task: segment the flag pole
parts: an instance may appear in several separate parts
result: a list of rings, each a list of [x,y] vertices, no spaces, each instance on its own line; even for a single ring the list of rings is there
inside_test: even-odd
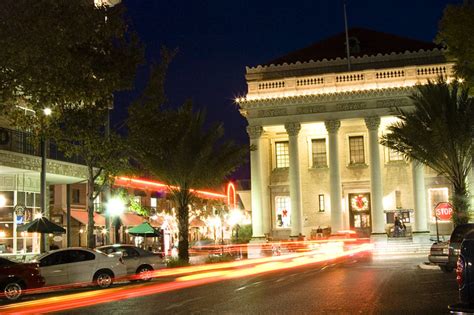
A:
[[[350,52],[349,41],[348,26],[346,8],[346,0],[343,1],[344,14],[345,30],[346,44],[347,62],[348,67],[348,71],[351,71],[351,69]]]

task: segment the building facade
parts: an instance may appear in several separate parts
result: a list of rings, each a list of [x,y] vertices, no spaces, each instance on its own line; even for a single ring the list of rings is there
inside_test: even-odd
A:
[[[395,120],[394,108],[411,109],[410,95],[414,92],[414,86],[442,76],[449,79],[453,76],[453,64],[445,59],[443,52],[436,45],[363,29],[351,29],[349,45],[351,53],[350,64],[345,56],[345,34],[337,35],[282,57],[269,64],[246,68],[248,90],[245,96],[237,99],[242,115],[249,121],[247,129],[252,147],[251,155],[252,219],[254,237],[286,238],[301,235],[310,236],[319,228],[334,231],[353,229],[364,235],[378,234],[393,236],[393,221],[396,215],[408,226],[409,233],[434,231],[433,207],[439,202],[449,200],[452,189],[448,181],[430,169],[416,163],[405,161],[401,155],[379,144],[379,138]],[[451,223],[445,222],[440,229],[450,229]]]

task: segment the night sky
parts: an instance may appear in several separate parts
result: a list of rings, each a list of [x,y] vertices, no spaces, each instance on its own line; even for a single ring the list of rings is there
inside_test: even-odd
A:
[[[246,121],[239,113],[233,98],[246,94],[245,66],[256,66],[340,32],[344,30],[342,0],[269,1],[181,0],[123,0],[134,28],[146,46],[147,60],[159,60],[161,46],[180,50],[170,66],[166,88],[169,101],[172,105],[181,105],[185,99],[192,99],[197,107],[206,108],[209,122],[223,121],[227,138],[231,138],[240,143],[249,143],[245,130]],[[432,42],[436,34],[439,20],[446,5],[461,3],[463,0],[347,0],[349,27],[362,27],[412,38]],[[127,106],[144,85],[146,75],[142,69],[137,82],[136,91],[117,94],[114,118],[116,122],[125,118]],[[249,178],[248,166],[243,168],[233,176],[239,178]]]

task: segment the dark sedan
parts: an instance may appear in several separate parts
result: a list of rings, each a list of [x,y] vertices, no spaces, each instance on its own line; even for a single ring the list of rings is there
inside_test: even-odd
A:
[[[40,274],[38,264],[34,263],[17,263],[2,257],[0,257],[0,297],[13,301],[18,299],[28,290],[41,287],[45,284],[45,280]]]

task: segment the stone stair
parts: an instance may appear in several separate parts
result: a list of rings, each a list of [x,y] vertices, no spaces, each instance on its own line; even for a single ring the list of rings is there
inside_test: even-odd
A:
[[[424,254],[428,255],[430,251],[431,246],[433,242],[423,239],[423,240],[407,238],[408,239],[398,239],[394,240],[390,239],[378,240],[373,240],[374,248],[374,255],[383,255],[406,254]]]

